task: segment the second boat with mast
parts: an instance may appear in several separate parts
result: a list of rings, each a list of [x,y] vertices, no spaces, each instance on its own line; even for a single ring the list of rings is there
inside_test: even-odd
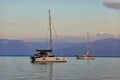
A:
[[[76,59],[85,60],[94,60],[94,56],[90,55],[90,46],[89,37],[89,33],[87,31],[87,43],[86,41],[87,45],[87,48],[86,53],[80,56],[79,55],[75,55],[76,57]]]

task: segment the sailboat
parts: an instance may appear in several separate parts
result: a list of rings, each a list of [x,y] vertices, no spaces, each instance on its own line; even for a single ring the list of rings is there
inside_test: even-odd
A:
[[[48,63],[51,62],[49,63],[54,62],[67,62],[67,59],[64,57],[56,57],[53,53],[53,47],[52,42],[53,44],[52,40],[53,42],[52,37],[52,32],[51,19],[50,10],[48,11],[49,13],[49,28],[50,34],[49,32],[50,36],[50,42],[49,40],[50,48],[51,49],[45,50],[36,50],[37,53],[30,57],[32,63]]]
[[[75,54],[76,58],[76,59],[87,60],[94,60],[94,56],[90,55],[90,49],[89,51],[90,44],[88,36],[89,38],[89,32],[87,32],[87,49],[86,53],[80,56],[76,55]]]

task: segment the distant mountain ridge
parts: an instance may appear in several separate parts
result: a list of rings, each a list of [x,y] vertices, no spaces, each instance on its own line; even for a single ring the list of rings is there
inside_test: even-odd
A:
[[[94,41],[91,43],[91,53],[89,54],[96,56],[104,56],[102,57],[107,56],[120,56],[120,39],[115,39],[109,38],[111,39],[105,39]],[[79,45],[67,48],[62,49],[64,55],[65,54],[67,56],[81,55],[85,53],[86,51],[86,43],[80,43]]]
[[[21,40],[12,40],[4,39],[0,39],[0,55],[7,56],[7,55],[14,56],[12,55],[18,56],[22,56],[26,55],[30,56],[30,55],[34,54],[36,49],[47,49],[45,48],[49,49],[48,43],[42,42],[25,42]],[[120,39],[116,39],[110,38],[109,39],[105,39],[97,40],[91,43],[91,55],[98,56],[120,56]],[[57,43],[54,43],[54,54],[60,56],[73,56],[77,54],[77,55],[81,55],[81,54],[85,53],[86,49],[86,43],[70,43],[64,42],[66,43],[62,43],[60,44],[61,48],[60,46],[59,48]]]

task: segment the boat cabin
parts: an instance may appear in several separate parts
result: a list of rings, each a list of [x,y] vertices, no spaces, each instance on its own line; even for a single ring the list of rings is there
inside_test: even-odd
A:
[[[36,50],[37,54],[35,54],[33,55],[37,58],[44,57],[54,57],[54,55],[52,55],[52,50]]]

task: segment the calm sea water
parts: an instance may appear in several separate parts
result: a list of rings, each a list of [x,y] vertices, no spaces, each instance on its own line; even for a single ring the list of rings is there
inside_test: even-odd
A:
[[[29,57],[0,57],[0,80],[120,80],[120,58],[97,58],[94,60],[89,61],[85,60],[76,60],[76,58],[74,57],[68,57],[68,62],[66,63],[62,63],[44,64],[36,64],[30,63],[30,61]]]

